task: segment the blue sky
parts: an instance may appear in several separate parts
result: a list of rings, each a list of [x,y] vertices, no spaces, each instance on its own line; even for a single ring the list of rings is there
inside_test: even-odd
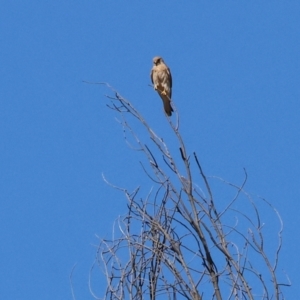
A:
[[[207,174],[219,176],[240,184],[243,179],[243,167],[247,170],[249,179],[246,188],[249,192],[264,196],[280,211],[284,222],[284,234],[281,263],[294,285],[284,290],[287,299],[300,299],[299,264],[300,243],[298,225],[300,206],[300,125],[299,121],[300,101],[300,1],[202,1],[185,3],[178,1],[131,1],[17,1],[2,2],[0,13],[0,186],[1,190],[0,231],[1,246],[0,299],[71,299],[69,276],[73,265],[77,263],[73,276],[76,299],[91,299],[87,285],[89,271],[94,259],[98,241],[95,236],[110,237],[114,220],[126,211],[126,199],[102,181],[102,172],[111,181],[130,190],[142,184],[146,192],[149,187],[139,164],[140,157],[126,146],[121,128],[115,120],[115,114],[106,107],[108,91],[102,86],[83,84],[83,80],[109,83],[136,106],[146,119],[163,138],[168,139],[170,131],[162,109],[161,100],[151,88],[149,75],[154,55],[162,55],[171,69],[173,78],[173,100],[181,116],[181,131],[189,152],[196,151]],[[104,288],[104,282],[99,279],[97,289]]]

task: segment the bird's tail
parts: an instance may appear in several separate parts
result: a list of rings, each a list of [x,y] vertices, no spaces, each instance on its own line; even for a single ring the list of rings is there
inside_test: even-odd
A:
[[[164,103],[164,109],[167,115],[170,116],[172,115],[173,109],[171,105],[171,101],[170,101],[169,97],[162,95],[163,105]]]

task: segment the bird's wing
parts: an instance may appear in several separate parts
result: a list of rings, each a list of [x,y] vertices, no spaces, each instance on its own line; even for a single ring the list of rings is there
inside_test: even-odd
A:
[[[166,64],[164,67],[164,71],[167,78],[167,82],[170,93],[169,96],[171,99],[172,93],[172,77],[171,72],[168,66]]]
[[[172,77],[170,69],[167,67],[168,74],[169,76],[170,87],[172,90]]]
[[[154,84],[153,77],[153,73],[154,71],[152,67],[151,71],[150,76],[152,84]]]

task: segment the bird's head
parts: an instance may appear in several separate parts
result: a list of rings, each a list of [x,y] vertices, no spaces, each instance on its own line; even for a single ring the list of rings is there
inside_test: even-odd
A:
[[[157,56],[153,58],[153,64],[155,65],[159,65],[159,64],[164,62],[162,58],[163,57]]]

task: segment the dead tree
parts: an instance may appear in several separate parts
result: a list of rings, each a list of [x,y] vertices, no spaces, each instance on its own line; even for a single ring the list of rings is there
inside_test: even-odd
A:
[[[239,186],[218,178],[206,176],[202,168],[196,153],[189,155],[179,130],[179,115],[175,112],[176,120],[175,124],[167,117],[180,153],[180,159],[175,159],[166,143],[150,126],[132,104],[107,84],[114,96],[107,96],[110,100],[109,107],[117,112],[128,143],[129,137],[133,138],[135,146],[131,141],[130,145],[145,156],[146,165],[142,163],[143,172],[152,182],[153,188],[148,195],[141,197],[139,193],[140,187],[131,192],[116,186],[114,188],[121,190],[127,199],[128,211],[126,215],[117,219],[115,236],[110,240],[101,239],[94,266],[99,265],[107,280],[107,287],[103,298],[97,298],[90,286],[91,292],[97,299],[152,299],[189,299],[193,300],[210,299],[284,299],[281,288],[290,284],[279,282],[277,273],[279,256],[282,244],[283,223],[276,209],[264,199],[251,197],[244,189],[247,178],[246,170],[244,180]],[[268,253],[270,248],[266,245],[267,239],[264,233],[263,217],[257,206],[266,205],[275,215],[277,223],[271,224],[272,232],[276,231],[276,245],[272,253]],[[147,137],[147,143],[142,141],[131,124],[133,120],[138,120],[138,126],[144,127]],[[212,182],[218,182],[231,192],[218,195],[218,191],[212,188]]]

